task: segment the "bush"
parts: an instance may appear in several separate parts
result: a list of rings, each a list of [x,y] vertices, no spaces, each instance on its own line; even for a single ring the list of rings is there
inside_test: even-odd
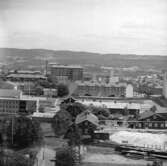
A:
[[[99,119],[104,119],[102,120],[107,119],[110,117],[110,111],[106,108],[96,107],[92,107],[92,113],[96,115],[96,117],[97,115]]]
[[[72,118],[70,114],[66,111],[64,110],[62,110],[58,112],[55,116],[52,123],[52,126],[56,135],[59,136],[60,136],[64,135],[67,131],[72,122]]]
[[[66,106],[65,110],[70,113],[70,115],[74,118],[76,118],[78,114],[79,114],[86,110],[86,108],[83,104],[76,102],[72,104],[66,104]]]

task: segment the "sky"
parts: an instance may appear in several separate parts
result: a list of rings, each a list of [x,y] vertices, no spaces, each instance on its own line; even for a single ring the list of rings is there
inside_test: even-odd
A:
[[[59,50],[63,50],[86,51],[104,53],[138,54],[145,55],[167,55],[167,0],[0,0],[0,47],[29,48],[39,48]]]

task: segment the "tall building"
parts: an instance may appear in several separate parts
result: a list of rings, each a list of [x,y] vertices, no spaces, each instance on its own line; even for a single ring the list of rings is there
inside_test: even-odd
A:
[[[79,66],[71,65],[64,65],[50,64],[51,75],[51,79],[56,82],[56,81],[60,82],[64,82],[64,83],[68,81],[73,81],[82,80],[83,78],[83,67]]]
[[[167,100],[167,71],[163,71],[165,72],[162,74],[164,74],[163,83],[163,95]]]

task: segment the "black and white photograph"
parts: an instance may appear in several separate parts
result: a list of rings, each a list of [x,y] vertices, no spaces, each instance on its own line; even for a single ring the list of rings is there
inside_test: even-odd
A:
[[[0,0],[0,166],[167,166],[167,0]]]

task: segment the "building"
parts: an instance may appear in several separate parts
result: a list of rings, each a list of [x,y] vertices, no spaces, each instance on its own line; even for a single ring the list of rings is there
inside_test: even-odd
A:
[[[1,115],[16,114],[22,114],[20,113],[26,114],[30,114],[36,111],[37,109],[37,100],[29,99],[23,99],[20,91],[14,90],[7,90],[1,89],[0,92],[0,113]]]
[[[167,71],[164,71],[163,85],[163,95],[167,100]]]
[[[43,89],[44,95],[44,96],[49,97],[57,97],[57,89],[45,88]]]
[[[139,118],[137,118],[139,119],[133,122],[130,122],[130,127],[134,128],[143,129],[167,129],[167,110],[166,108],[164,109],[158,110],[154,112],[155,111],[147,111],[141,114]]]
[[[27,70],[11,70],[7,73],[12,74],[28,74],[37,75],[42,74],[41,71],[37,71]]]
[[[71,65],[64,65],[50,64],[51,76],[51,78],[55,83],[56,81],[65,83],[65,82],[69,81],[73,81],[82,80],[83,78],[83,67],[79,66]]]
[[[83,112],[76,117],[75,123],[79,128],[81,132],[82,138],[80,139],[85,140],[92,140],[94,135],[94,131],[96,130],[99,125],[99,121],[97,117],[88,110],[87,110]]]
[[[0,89],[0,97],[3,98],[21,98],[22,96],[22,92],[17,90],[7,89]]]
[[[77,81],[77,88],[75,93],[80,96],[91,96],[108,97],[129,97],[127,98],[133,97],[133,86],[129,84],[124,83],[110,84],[105,83],[91,82],[85,82]]]
[[[28,74],[30,73],[26,74],[18,73],[13,73],[15,74],[10,74],[6,77],[7,79],[7,80],[15,82],[32,82],[41,80],[45,80],[48,78],[40,74]]]
[[[18,90],[20,90],[24,93],[22,94],[29,95],[36,95],[36,86],[34,82],[16,82],[15,84]]]
[[[132,98],[134,96],[133,87],[131,84],[128,84],[126,87],[126,97],[128,98]]]
[[[125,115],[127,112],[130,116],[131,115],[137,116],[141,111],[141,104],[137,103],[131,103],[115,101],[97,101],[85,100],[81,100],[80,102],[85,105],[88,106],[93,106],[97,107],[106,108],[110,111],[111,114],[120,114]]]
[[[24,99],[14,98],[0,98],[0,113],[1,115],[20,114],[31,114],[37,110],[37,100]]]

